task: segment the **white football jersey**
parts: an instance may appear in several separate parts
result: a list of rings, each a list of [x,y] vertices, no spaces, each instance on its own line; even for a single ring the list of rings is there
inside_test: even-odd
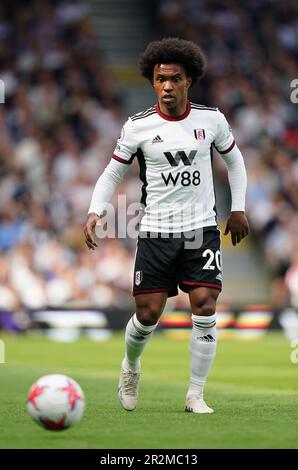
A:
[[[188,102],[186,112],[178,118],[172,118],[163,114],[157,105],[148,109],[129,118],[123,127],[121,134],[112,157],[125,164],[131,164],[134,158],[137,158],[140,166],[140,177],[143,183],[141,203],[143,204],[144,212],[141,222],[140,230],[158,232],[183,232],[203,227],[216,225],[215,197],[212,170],[212,145],[222,154],[229,152],[235,144],[231,130],[225,117],[218,109]]]

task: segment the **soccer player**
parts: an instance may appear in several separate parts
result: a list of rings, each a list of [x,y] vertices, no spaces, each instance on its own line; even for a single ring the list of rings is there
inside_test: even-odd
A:
[[[216,302],[222,287],[220,247],[220,233],[217,227],[212,169],[212,146],[220,153],[227,167],[232,203],[224,234],[230,233],[233,245],[239,243],[248,233],[248,224],[245,214],[246,172],[242,156],[237,146],[225,116],[216,108],[193,103],[188,98],[188,89],[203,76],[205,65],[204,55],[195,43],[175,38],[166,38],[160,41],[151,42],[141,56],[139,64],[142,75],[148,79],[157,94],[157,104],[129,118],[125,124],[111,160],[97,182],[94,190],[84,231],[86,244],[91,250],[97,246],[93,231],[105,207],[133,160],[137,157],[140,167],[140,177],[143,183],[141,201],[145,210],[140,225],[135,264],[133,294],[135,299],[136,311],[127,324],[125,336],[126,352],[121,366],[118,396],[124,410],[134,410],[137,405],[141,354],[156,328],[168,297],[178,294],[177,286],[188,294],[192,313],[192,332],[190,342],[190,357],[191,369],[189,386],[186,396],[185,411],[196,413],[212,413],[213,409],[204,402],[204,386],[216,352]]]

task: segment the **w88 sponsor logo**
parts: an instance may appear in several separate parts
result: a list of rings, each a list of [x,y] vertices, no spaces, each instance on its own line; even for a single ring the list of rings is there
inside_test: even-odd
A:
[[[173,183],[173,187],[180,183],[183,186],[187,186],[191,185],[198,186],[200,183],[200,171],[195,171],[192,173],[188,171],[176,172],[174,176],[172,172],[170,172],[167,174],[161,173],[162,178],[166,186]],[[177,167],[181,161],[185,166],[191,166],[195,157],[197,153],[197,150],[191,150],[188,156],[185,151],[177,151],[174,156],[171,152],[164,152],[165,156],[172,167]]]
[[[180,183],[183,186],[188,186],[192,184],[192,185],[197,186],[200,184],[200,172],[196,170],[192,174],[188,171],[179,172],[174,175],[171,172],[166,175],[164,173],[160,173],[166,186],[170,185],[168,184],[173,184],[173,186],[175,186]]]

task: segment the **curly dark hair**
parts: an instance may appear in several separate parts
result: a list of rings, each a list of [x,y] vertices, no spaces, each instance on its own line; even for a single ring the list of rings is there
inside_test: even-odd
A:
[[[153,83],[153,71],[155,64],[167,64],[172,63],[181,64],[185,67],[187,75],[192,78],[192,85],[201,79],[205,72],[206,60],[199,46],[194,43],[194,42],[177,38],[163,38],[162,40],[150,42],[143,53],[141,54],[139,62],[139,67],[143,76]]]

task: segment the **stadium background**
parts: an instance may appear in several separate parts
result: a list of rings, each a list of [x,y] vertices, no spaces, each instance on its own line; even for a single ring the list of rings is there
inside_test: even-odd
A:
[[[297,76],[297,4],[293,1],[258,0],[254,1],[192,1],[156,0],[143,3],[137,0],[77,2],[67,1],[2,1],[0,12],[0,76],[5,88],[5,101],[0,107],[0,328],[21,332],[41,325],[34,312],[51,308],[108,310],[109,325],[122,327],[133,310],[131,283],[135,241],[128,238],[102,241],[99,250],[90,254],[83,242],[82,230],[95,181],[109,160],[122,125],[128,115],[154,104],[154,95],[148,84],[140,77],[137,67],[138,56],[149,40],[171,35],[193,40],[201,45],[208,59],[208,72],[202,82],[191,91],[193,101],[219,107],[227,116],[245,158],[248,175],[247,211],[251,227],[250,239],[234,249],[228,239],[223,237],[225,288],[220,299],[220,310],[236,313],[240,311],[273,312],[265,319],[262,314],[255,326],[267,324],[279,325],[278,314],[286,311],[285,317],[291,324],[297,321],[295,310],[298,306],[298,165],[297,160],[298,134],[297,105],[291,102],[291,81]],[[225,168],[219,158],[214,158],[219,222],[222,227],[228,211],[229,193]],[[137,163],[121,184],[119,192],[127,195],[129,203],[140,199]],[[182,293],[167,306],[167,310],[185,310],[188,306],[186,296]]]
[[[5,93],[0,108],[0,339],[0,448],[136,448],[297,447],[297,349],[298,267],[298,159],[298,122],[297,105],[291,101],[291,81],[298,77],[298,7],[296,1],[258,0],[196,0],[94,0],[87,2],[2,0],[0,7],[0,77]],[[131,295],[131,278],[135,241],[127,238],[102,241],[96,252],[89,252],[84,244],[82,230],[95,181],[109,160],[122,125],[127,116],[154,104],[155,97],[147,82],[140,77],[137,67],[138,56],[149,41],[169,35],[198,41],[208,57],[208,74],[190,94],[194,101],[218,107],[227,115],[245,159],[248,175],[247,211],[251,228],[250,237],[235,248],[223,236],[224,266],[224,287],[219,306],[219,336],[229,340],[219,342],[219,350],[208,381],[207,398],[217,411],[212,417],[196,417],[182,412],[189,371],[188,344],[190,324],[187,300],[182,293],[168,304],[161,326],[144,355],[140,405],[137,411],[124,417],[115,399],[120,361],[123,354],[123,328],[134,307]],[[80,382],[87,397],[86,413],[81,423],[63,435],[43,432],[27,417],[25,404],[28,388],[39,376],[55,372],[66,373]],[[219,223],[223,228],[229,205],[229,194],[225,169],[219,157],[215,156],[214,165]],[[133,166],[120,187],[120,193],[128,194],[128,203],[135,201],[140,192],[137,166]],[[274,330],[265,334],[267,328],[279,328],[282,324],[286,334]],[[260,340],[253,342],[238,341],[239,337]]]

